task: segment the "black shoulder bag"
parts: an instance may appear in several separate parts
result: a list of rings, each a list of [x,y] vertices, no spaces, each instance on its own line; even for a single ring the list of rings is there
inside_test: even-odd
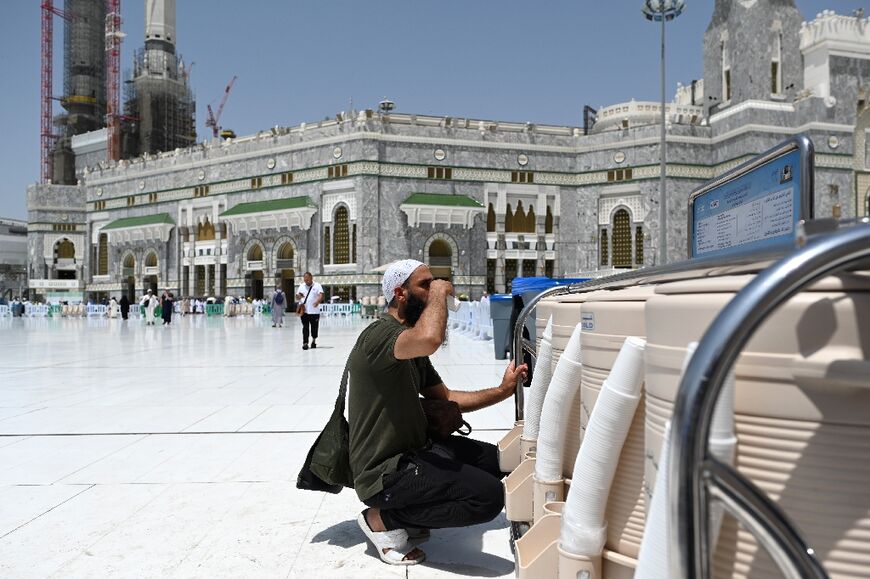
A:
[[[420,400],[422,409],[427,421],[427,434],[432,440],[441,441],[448,439],[455,432],[467,437],[473,429],[463,417],[459,405],[455,402],[447,400],[424,398]]]
[[[349,461],[349,425],[344,416],[345,401],[349,371],[349,358],[342,377],[338,396],[336,400],[334,410],[327,424],[310,449],[302,468],[297,477],[296,487],[304,490],[321,491],[337,494],[345,487],[353,488],[353,477]]]

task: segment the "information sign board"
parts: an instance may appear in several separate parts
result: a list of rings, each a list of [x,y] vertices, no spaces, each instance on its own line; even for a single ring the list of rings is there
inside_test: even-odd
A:
[[[735,254],[781,249],[794,244],[795,229],[799,221],[812,217],[813,195],[813,145],[806,137],[800,136],[783,143],[692,192],[689,202],[688,246],[690,257],[718,257]]]

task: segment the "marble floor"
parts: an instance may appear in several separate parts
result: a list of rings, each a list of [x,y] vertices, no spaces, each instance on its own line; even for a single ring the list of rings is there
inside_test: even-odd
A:
[[[294,480],[309,447],[331,412],[346,357],[365,320],[324,319],[317,350],[301,350],[301,325],[288,315],[284,328],[274,329],[266,318],[176,318],[171,327],[147,327],[139,320],[0,318],[0,577],[28,578],[57,577],[511,577],[514,571],[504,515],[488,524],[458,530],[436,531],[423,547],[429,557],[424,564],[407,569],[382,564],[354,521],[362,505],[351,490],[334,496],[296,490]],[[497,385],[506,364],[493,358],[492,344],[454,334],[432,359],[448,387],[472,389]],[[496,442],[513,423],[512,399],[469,415],[476,438]]]

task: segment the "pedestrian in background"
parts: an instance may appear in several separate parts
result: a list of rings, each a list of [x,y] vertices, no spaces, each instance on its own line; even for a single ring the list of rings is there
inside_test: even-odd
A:
[[[272,327],[283,327],[283,318],[287,300],[286,296],[280,287],[281,286],[276,286],[271,302]]]
[[[174,304],[173,296],[169,291],[164,291],[161,301],[163,325],[170,325],[173,312]]]
[[[152,290],[148,289],[146,297],[144,303],[145,307],[146,321],[146,325],[154,325],[155,315],[155,311],[158,304],[159,303],[157,297],[153,295]]]
[[[126,294],[123,294],[120,301],[120,309],[121,315],[123,320],[127,320],[129,315],[130,303],[129,299]]]
[[[301,320],[303,328],[303,350],[308,350],[309,332],[311,337],[311,348],[316,348],[319,329],[320,309],[320,305],[324,298],[323,289],[320,284],[313,281],[313,275],[309,272],[305,272],[303,276],[304,283],[298,287],[296,296],[299,303],[297,311],[301,316]]]

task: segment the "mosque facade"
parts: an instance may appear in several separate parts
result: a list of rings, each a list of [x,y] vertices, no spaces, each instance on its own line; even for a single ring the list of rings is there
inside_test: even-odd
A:
[[[91,132],[72,139],[79,185],[33,185],[28,190],[28,281],[31,294],[97,297],[166,289],[183,296],[264,296],[277,285],[290,289],[309,270],[331,295],[359,298],[379,295],[379,266],[408,256],[429,263],[435,276],[450,279],[459,293],[476,299],[483,291],[504,292],[515,276],[593,274],[657,264],[659,250],[660,103],[631,101],[598,109],[593,123],[576,127],[399,113],[388,110],[348,111],[322,121],[272,129],[239,138],[210,140],[191,147],[114,162],[105,162],[105,134]],[[718,1],[704,39],[704,79],[679,88],[675,99],[667,105],[667,256],[672,261],[686,257],[687,200],[693,189],[791,136],[806,134],[815,145],[815,216],[865,216],[870,202],[870,22],[860,14],[847,16],[824,12],[807,23],[790,1]]]

